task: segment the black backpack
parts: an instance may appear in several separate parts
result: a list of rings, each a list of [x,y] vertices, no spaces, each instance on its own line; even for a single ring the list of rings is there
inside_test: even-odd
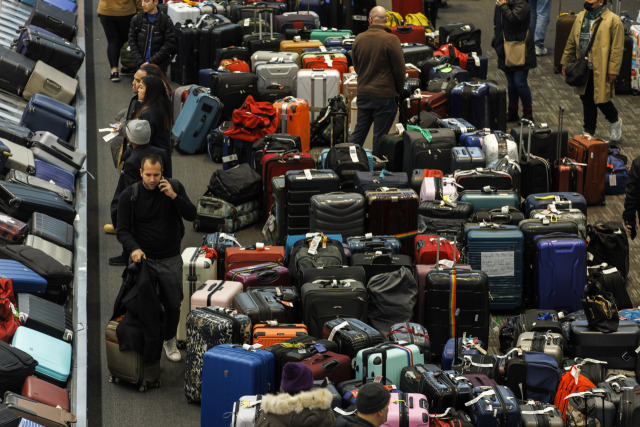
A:
[[[328,100],[329,105],[321,110],[319,116],[311,125],[310,131],[311,135],[310,145],[313,147],[324,146],[329,146],[347,141],[347,119],[348,109],[343,95],[339,95]]]
[[[359,144],[344,143],[334,145],[328,152],[324,164],[324,168],[334,170],[340,179],[341,184],[341,188],[353,188],[353,181],[356,172],[363,171],[370,171],[369,162],[365,150]]]

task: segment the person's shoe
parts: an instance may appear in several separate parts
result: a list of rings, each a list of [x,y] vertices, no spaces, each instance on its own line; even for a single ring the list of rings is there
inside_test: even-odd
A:
[[[163,347],[165,351],[167,357],[170,361],[175,362],[179,362],[181,359],[181,354],[177,347],[176,341],[176,337],[164,342]]]
[[[116,228],[112,225],[114,224],[105,224],[103,228],[104,231],[108,234],[116,234]]]
[[[619,118],[615,123],[611,123],[610,128],[610,141],[619,141],[621,137],[622,129],[622,120]]]
[[[119,74],[116,70],[116,72],[112,72],[110,76],[110,80],[113,82],[119,82],[120,80]]]
[[[120,71],[120,75],[124,76],[128,75],[132,75],[134,74],[136,70],[132,68],[122,67],[121,67]]]
[[[548,54],[548,50],[547,48],[543,46],[544,47],[535,46],[535,52],[536,56],[543,56]]]
[[[128,259],[128,255],[122,254],[121,255],[110,258],[109,259],[109,265],[114,266],[122,266],[126,265]]]

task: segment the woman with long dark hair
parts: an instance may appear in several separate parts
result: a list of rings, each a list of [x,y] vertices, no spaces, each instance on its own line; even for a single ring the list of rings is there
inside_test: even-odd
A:
[[[138,98],[141,103],[136,114],[135,118],[148,121],[151,127],[151,134],[150,145],[159,147],[167,151],[168,157],[171,155],[171,144],[170,139],[172,124],[172,111],[171,102],[168,96],[165,85],[162,79],[154,75],[148,75],[142,78],[138,91]]]

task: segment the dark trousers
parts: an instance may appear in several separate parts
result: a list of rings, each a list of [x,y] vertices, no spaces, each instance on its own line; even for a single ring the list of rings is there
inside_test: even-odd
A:
[[[99,15],[100,21],[103,27],[108,44],[107,51],[108,60],[111,68],[117,68],[119,64],[119,57],[121,48],[128,39],[128,35],[131,18],[136,15],[122,16],[111,16]]]
[[[530,88],[528,84],[528,70],[514,70],[516,71],[505,72],[508,84],[508,100],[509,104],[517,104],[519,99],[521,100],[523,107],[532,107],[532,97]]]
[[[163,340],[166,341],[176,336],[177,328],[179,321],[181,303],[183,298],[182,277],[182,268],[183,264],[181,254],[173,257],[164,259],[157,260],[148,258],[146,259],[151,279],[157,284],[159,293],[160,302],[164,308],[166,321],[163,333]]]
[[[605,117],[610,123],[614,123],[618,121],[618,111],[611,100],[605,103],[596,104],[594,100],[594,91],[593,72],[590,71],[584,95],[579,95],[583,105],[583,113],[584,121],[583,126],[584,132],[595,135],[597,122],[598,108],[603,113]]]
[[[349,142],[361,145],[361,147],[364,143],[372,123],[374,127],[373,140],[373,152],[377,152],[376,148],[380,139],[387,134],[394,121],[397,110],[397,102],[396,98],[379,98],[368,96],[357,96],[356,102],[358,110],[357,113],[357,122],[353,132],[350,136]]]

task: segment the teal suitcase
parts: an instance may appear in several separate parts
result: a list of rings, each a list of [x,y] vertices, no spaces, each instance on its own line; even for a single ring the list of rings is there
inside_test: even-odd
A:
[[[474,213],[480,209],[501,209],[504,205],[518,209],[520,208],[520,201],[519,197],[515,192],[506,190],[496,190],[495,188],[491,188],[488,192],[486,189],[480,190],[467,190],[463,192],[459,201],[471,203],[474,209]]]
[[[309,38],[311,40],[319,40],[324,44],[326,39],[329,37],[338,37],[351,36],[353,35],[351,30],[322,29],[316,29],[311,31]]]
[[[64,388],[70,373],[71,367],[72,348],[71,344],[38,331],[20,325],[14,334],[11,345],[25,352],[38,362],[36,369],[36,375],[40,376],[56,385]]]
[[[425,363],[424,355],[422,349],[414,344],[406,344],[402,345],[397,343],[387,342],[371,348],[361,350],[356,354],[355,371],[355,379],[380,376],[388,379],[393,384],[400,384],[401,375],[402,369],[408,366]]]
[[[186,154],[196,154],[204,151],[206,137],[210,130],[217,127],[221,119],[223,106],[220,100],[216,97],[212,95],[208,89],[200,87],[194,85],[189,89],[189,93],[172,129],[172,139],[177,142],[177,148],[182,152]]]

